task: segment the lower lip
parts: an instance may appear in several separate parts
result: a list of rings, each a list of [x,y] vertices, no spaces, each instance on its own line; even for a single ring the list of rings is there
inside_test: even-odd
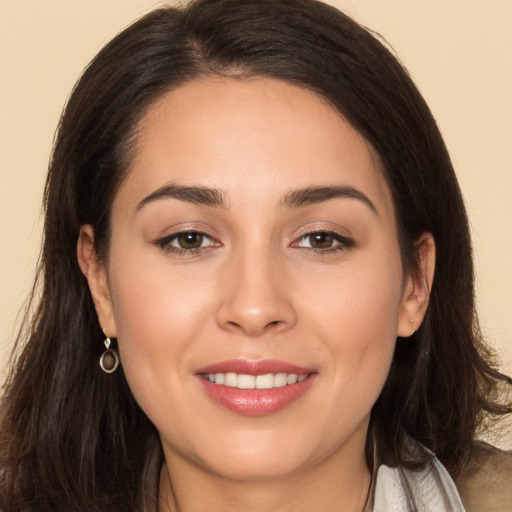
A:
[[[270,389],[254,390],[241,389],[212,383],[199,375],[198,377],[208,396],[216,402],[233,412],[250,416],[263,416],[281,410],[302,397],[307,390],[311,387],[315,378],[316,374],[310,374],[305,380],[299,383],[288,385],[282,387]]]

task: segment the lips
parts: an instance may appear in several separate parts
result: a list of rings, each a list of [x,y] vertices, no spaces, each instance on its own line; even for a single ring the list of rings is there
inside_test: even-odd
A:
[[[259,416],[269,414],[280,410],[301,398],[314,382],[317,374],[314,370],[275,360],[251,361],[238,359],[216,363],[200,369],[197,373],[200,382],[209,398],[222,406],[235,413],[253,416]]]

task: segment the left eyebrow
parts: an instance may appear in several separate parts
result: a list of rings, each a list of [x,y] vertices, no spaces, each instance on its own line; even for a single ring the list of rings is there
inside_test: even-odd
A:
[[[357,189],[350,186],[323,186],[319,187],[308,187],[301,189],[290,191],[285,197],[282,202],[282,206],[286,208],[295,208],[317,204],[334,199],[342,198],[355,199],[360,201],[366,205],[374,214],[378,215],[378,211],[374,204],[364,193]]]

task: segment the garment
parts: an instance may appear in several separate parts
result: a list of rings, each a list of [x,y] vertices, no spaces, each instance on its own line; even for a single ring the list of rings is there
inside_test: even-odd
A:
[[[405,469],[392,468],[382,464],[375,473],[371,491],[365,512],[464,512],[465,510],[454,482],[442,464],[434,455],[428,467],[418,472]]]
[[[501,450],[483,442],[478,442],[475,447],[476,456],[472,466],[457,483],[460,495],[467,512],[512,512],[512,451]]]
[[[430,454],[431,459],[426,468],[418,472],[389,466],[375,459],[375,468],[368,500],[365,512],[512,512],[512,451],[503,451],[483,442],[476,442],[473,462],[457,482],[457,486],[439,460],[428,450],[420,445],[416,446]]]

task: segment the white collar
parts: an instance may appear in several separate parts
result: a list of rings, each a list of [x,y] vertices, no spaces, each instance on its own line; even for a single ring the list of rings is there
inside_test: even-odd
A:
[[[401,468],[392,468],[382,464],[376,473],[372,489],[365,512],[464,512],[465,510],[455,485],[447,470],[436,457],[432,455],[432,460],[424,470],[414,471]]]

